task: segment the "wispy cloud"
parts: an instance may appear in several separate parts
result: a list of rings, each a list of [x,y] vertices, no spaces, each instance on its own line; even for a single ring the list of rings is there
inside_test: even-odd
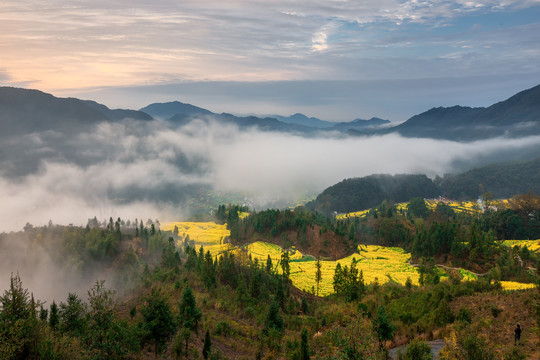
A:
[[[345,56],[360,62],[366,58],[400,58],[399,54],[374,52],[370,49],[386,31],[398,31],[411,36],[416,32],[407,27],[413,24],[422,24],[425,33],[447,22],[474,12],[482,16],[539,5],[538,1],[485,1],[480,4],[468,1],[442,1],[438,2],[385,0],[374,2],[324,1],[261,1],[201,2],[197,1],[167,2],[75,2],[57,1],[47,2],[10,0],[0,5],[0,39],[3,44],[3,61],[14,73],[15,80],[40,79],[44,89],[62,88],[79,86],[128,85],[185,79],[198,80],[280,80],[326,78],[339,79],[350,78],[350,68],[341,68],[339,63],[334,63],[336,56]],[[412,45],[412,49],[431,45],[417,37]],[[325,51],[324,59],[312,54]],[[417,59],[423,55],[417,53],[410,58]],[[160,69],[161,76],[156,76],[156,69]]]

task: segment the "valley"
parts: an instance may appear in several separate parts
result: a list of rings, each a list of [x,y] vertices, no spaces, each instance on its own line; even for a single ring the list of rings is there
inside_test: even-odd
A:
[[[455,108],[431,110],[397,126],[377,118],[334,124],[300,115],[265,117],[218,114],[183,102],[155,103],[139,110],[113,109],[92,101],[58,98],[35,90],[0,88],[0,114],[3,120],[0,180],[5,201],[0,216],[0,270],[4,292],[0,299],[0,358],[73,359],[303,359],[386,359],[388,355],[415,360],[431,340],[441,345],[440,357],[446,359],[538,359],[540,300],[538,291],[540,260],[540,173],[536,124],[522,134],[522,121],[534,122],[539,91],[537,86],[487,108]],[[495,116],[489,132],[460,128],[476,120],[483,127],[496,109],[507,117]],[[517,321],[524,326],[522,342],[514,346],[510,338]],[[396,355],[397,346],[406,354]],[[397,158],[394,148],[403,149]]]

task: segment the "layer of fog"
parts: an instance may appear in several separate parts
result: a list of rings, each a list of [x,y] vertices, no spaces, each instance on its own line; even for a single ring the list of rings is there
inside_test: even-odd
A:
[[[180,219],[191,212],[187,205],[200,191],[241,192],[258,209],[283,199],[293,203],[306,194],[314,194],[345,178],[358,177],[376,173],[422,173],[433,176],[455,171],[457,165],[463,170],[480,162],[494,161],[538,146],[540,137],[513,139],[502,138],[464,143],[428,139],[404,138],[397,135],[370,137],[347,137],[336,133],[308,138],[292,134],[265,132],[255,130],[241,131],[233,126],[197,120],[178,128],[161,121],[102,123],[89,133],[67,134],[51,132],[30,134],[18,139],[11,139],[2,149],[0,188],[3,205],[0,210],[0,231],[20,231],[26,222],[41,226],[51,220],[55,223],[82,225],[91,217],[158,218],[163,221]]]
[[[69,133],[50,131],[10,139],[0,144],[0,195],[3,204],[0,208],[0,232],[20,231],[27,222],[40,226],[49,223],[82,225],[95,216],[101,221],[110,217],[126,219],[158,219],[162,222],[185,219],[192,211],[192,206],[210,193],[241,193],[245,202],[258,209],[277,204],[293,204],[345,178],[357,177],[378,173],[422,173],[433,176],[466,169],[478,164],[538,152],[539,136],[519,139],[502,138],[465,143],[427,139],[404,138],[397,135],[370,137],[350,137],[337,133],[308,137],[298,135],[251,130],[241,131],[235,126],[220,124],[207,119],[194,121],[180,128],[162,121],[143,122],[131,121],[98,124],[91,132]],[[0,242],[0,287],[7,288],[10,273],[20,271],[24,286],[35,293],[38,298],[64,300],[68,291],[76,291],[83,297],[94,279],[83,282],[74,274],[66,274],[46,255],[55,249],[38,249],[26,247],[23,234],[18,244]]]

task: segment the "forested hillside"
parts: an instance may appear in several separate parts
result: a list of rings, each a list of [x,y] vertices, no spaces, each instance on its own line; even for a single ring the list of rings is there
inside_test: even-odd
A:
[[[13,271],[10,285],[0,298],[0,354],[2,359],[34,358],[45,359],[140,359],[157,356],[169,359],[233,359],[256,358],[307,359],[386,358],[387,348],[411,341],[404,355],[406,359],[417,359],[418,350],[427,357],[425,340],[444,337],[448,341],[441,353],[445,359],[454,359],[462,354],[469,358],[480,351],[488,359],[508,359],[538,356],[538,335],[534,330],[540,320],[540,298],[537,290],[522,290],[514,296],[500,290],[503,281],[537,282],[540,255],[524,246],[505,247],[495,240],[508,236],[540,238],[540,197],[527,194],[512,199],[510,208],[469,214],[452,212],[443,202],[432,212],[420,198],[412,199],[404,210],[387,201],[372,209],[367,217],[338,220],[322,217],[302,208],[291,211],[266,211],[239,216],[244,207],[220,206],[216,213],[216,221],[227,221],[231,230],[231,240],[244,242],[297,234],[290,246],[312,240],[303,238],[303,229],[318,228],[320,233],[334,232],[333,239],[345,239],[353,246],[370,243],[403,247],[411,251],[419,273],[418,283],[380,279],[366,281],[360,266],[362,258],[337,265],[331,279],[335,293],[325,298],[316,297],[316,291],[303,292],[292,286],[289,251],[283,251],[280,262],[260,261],[241,249],[215,256],[177,232],[163,232],[156,221],[89,220],[87,228],[67,226],[26,227],[24,232],[0,235],[0,245],[4,252],[16,243],[27,256],[53,256],[59,267],[58,272],[65,271],[82,276],[107,276],[107,282],[95,281],[84,291],[77,290],[44,303],[25,284],[25,278]],[[514,346],[507,338],[517,320],[526,328],[521,346]],[[457,267],[477,272],[473,281],[464,279]],[[322,280],[315,265],[312,275],[316,282]],[[320,254],[312,254],[310,261],[317,266]],[[512,233],[507,232],[509,223],[517,225]],[[497,222],[501,216],[513,221]]]
[[[404,202],[414,197],[431,198],[442,196],[452,199],[461,200],[475,200],[488,192],[490,198],[507,198],[527,192],[540,193],[540,158],[526,162],[516,162],[496,164],[474,169],[461,174],[452,175],[448,174],[441,178],[439,176],[432,180],[423,175],[373,175],[361,178],[346,179],[326,189],[313,201],[306,205],[309,209],[329,215],[334,212],[345,213],[368,209],[379,204],[385,199],[392,202]]]
[[[464,199],[468,198],[475,199],[484,193],[489,192],[497,198],[507,198],[521,193],[532,192],[538,194],[540,193],[540,158],[531,161],[495,164],[471,170],[455,176],[445,176],[440,183],[445,195],[450,198],[459,199]]]
[[[312,202],[306,205],[309,209],[328,215],[335,211],[339,213],[367,209],[377,205],[384,200],[395,202],[401,202],[417,196],[428,197],[438,196],[441,190],[428,178],[424,175],[372,175],[367,177],[347,179],[326,189]]]

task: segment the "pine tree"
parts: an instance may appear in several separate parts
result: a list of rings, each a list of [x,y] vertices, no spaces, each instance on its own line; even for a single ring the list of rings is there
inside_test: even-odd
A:
[[[301,360],[308,360],[310,359],[308,341],[308,333],[306,328],[303,328],[301,332]]]
[[[337,295],[341,295],[343,293],[345,280],[343,270],[339,262],[336,266],[334,275],[333,279],[333,283],[334,291]]]
[[[61,332],[73,334],[77,336],[81,336],[85,330],[86,322],[86,306],[78,296],[74,293],[69,293],[66,303],[60,303],[59,310],[59,325]]]
[[[317,257],[315,279],[317,287],[317,291],[316,293],[318,297],[319,295],[319,289],[320,283],[322,279],[322,273],[321,268],[320,257]]]
[[[284,278],[288,281],[290,273],[289,254],[287,250],[281,253],[281,266],[283,273]]]
[[[373,325],[375,329],[379,341],[379,345],[381,348],[386,340],[392,340],[394,337],[395,326],[393,326],[387,316],[385,308],[381,306],[377,308],[376,315],[373,321]]]
[[[275,301],[273,301],[270,306],[266,317],[265,322],[264,333],[267,334],[269,330],[273,329],[280,333],[284,330],[284,324],[283,319],[279,311],[280,308],[278,303]]]
[[[209,289],[217,285],[215,269],[213,259],[211,254],[208,250],[204,258],[204,262],[203,277],[204,283],[207,289]]]
[[[184,291],[182,298],[182,301],[179,306],[179,321],[182,327],[189,332],[193,331],[198,332],[198,325],[201,318],[202,314],[200,310],[197,306],[193,292],[191,288],[187,287]],[[187,355],[189,335],[184,336],[185,340],[185,350]]]
[[[203,345],[202,354],[204,358],[204,359],[208,359],[209,356],[211,351],[211,341],[209,332],[207,329],[205,336],[204,344]]]
[[[270,274],[271,273],[273,268],[272,261],[272,260],[269,254],[268,253],[266,264],[266,272]]]
[[[54,330],[56,329],[59,322],[58,307],[54,300],[53,301],[50,307],[49,324],[50,327]]]
[[[152,290],[141,310],[143,321],[143,326],[148,338],[154,341],[154,352],[156,357],[162,352],[165,347],[166,343],[174,333],[176,329],[176,325],[173,314],[163,294],[155,289]]]

